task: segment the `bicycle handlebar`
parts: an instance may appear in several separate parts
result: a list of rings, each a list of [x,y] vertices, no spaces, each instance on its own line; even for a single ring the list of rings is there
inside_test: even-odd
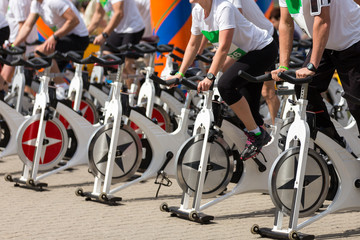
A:
[[[287,72],[282,72],[278,73],[279,78],[283,79],[283,80],[296,85],[300,85],[302,84],[309,83],[311,82],[313,77],[311,76],[310,76],[303,78],[296,78],[296,74],[295,71],[285,71]]]
[[[238,76],[250,82],[252,82],[256,83],[268,81],[272,80],[272,77],[270,73],[262,75],[255,77],[249,74],[242,70],[241,69],[238,73]]]
[[[206,63],[210,63],[208,64],[212,63],[212,59],[203,55],[202,53],[201,55],[199,54],[196,55],[196,60],[199,60]]]
[[[32,42],[26,42],[24,43],[28,46],[34,46],[43,44],[44,42],[41,41],[37,39],[38,40],[36,40]]]
[[[175,83],[175,85],[179,84],[180,80],[181,79],[175,78],[168,80],[164,80],[157,76],[157,75],[153,73],[148,77],[151,79],[155,82],[156,82],[162,85],[169,86],[174,85]]]
[[[155,47],[152,45],[144,42],[144,43],[137,44],[133,46],[133,49],[141,53],[153,53],[157,51],[156,47]]]
[[[14,46],[10,46],[12,47],[4,48],[0,47],[0,54],[15,55],[20,55],[24,53],[25,53],[25,49],[20,47]]]
[[[194,76],[187,78],[183,78],[181,79],[175,78],[168,80],[164,80],[159,77],[153,73],[153,74],[150,75],[150,79],[151,79],[156,82],[163,85],[168,86],[180,84],[182,84],[190,89],[195,90],[197,90],[198,85],[199,84],[193,81],[199,80],[203,80],[203,77],[199,76]]]
[[[93,55],[92,55],[89,57],[82,60],[81,61],[82,64],[86,64],[97,63],[100,65],[104,66],[115,65],[120,65],[124,63],[123,59],[119,57],[114,54],[109,54],[101,57],[97,57]]]
[[[304,61],[292,55],[291,57],[290,55],[290,59],[289,66],[291,68],[295,68],[302,67],[304,63]]]
[[[12,66],[23,66],[35,69],[47,68],[48,67],[51,65],[51,62],[49,62],[41,58],[37,58],[37,57],[29,60],[25,60],[21,58],[19,58],[12,62],[11,63]]]
[[[160,46],[159,44],[156,48],[157,52],[163,53],[170,52],[174,49],[174,46],[173,45],[165,44],[161,44]]]

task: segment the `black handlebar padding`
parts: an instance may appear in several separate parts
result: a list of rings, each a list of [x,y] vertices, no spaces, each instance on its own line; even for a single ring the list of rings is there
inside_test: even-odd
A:
[[[290,83],[297,85],[306,84],[304,83],[309,83],[311,82],[313,77],[311,76],[309,76],[305,78],[296,78],[296,74],[295,71],[285,71],[287,72],[282,72],[278,73],[279,78],[280,78]]]
[[[153,80],[153,81],[158,83],[162,85],[168,86],[172,85],[176,84],[175,85],[179,84],[180,80],[178,78],[174,78],[169,80],[164,80],[159,77],[155,74],[153,74],[155,73],[151,74],[149,78]]]
[[[238,77],[239,76],[244,79],[250,82],[258,83],[261,82],[268,81],[272,80],[272,77],[270,73],[262,75],[255,77],[254,77],[247,73],[242,70],[241,69],[238,73]]]

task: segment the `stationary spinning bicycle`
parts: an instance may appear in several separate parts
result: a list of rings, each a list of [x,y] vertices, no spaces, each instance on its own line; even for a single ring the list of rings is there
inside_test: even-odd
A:
[[[351,154],[343,145],[315,128],[314,122],[309,121],[310,117],[306,117],[307,96],[307,86],[311,78],[299,79],[294,78],[295,73],[286,72],[279,75],[283,80],[296,84],[301,84],[301,90],[300,99],[292,102],[295,118],[289,129],[284,152],[278,156],[272,167],[269,177],[269,192],[276,209],[274,228],[261,228],[255,224],[251,229],[252,233],[267,237],[279,239],[314,239],[314,235],[303,234],[298,231],[327,215],[342,210],[354,209],[360,207],[358,200],[360,196],[360,164],[359,160],[360,152],[358,148],[360,141],[353,133],[348,132],[338,123],[335,128],[342,130],[343,136],[353,149]],[[322,205],[326,198],[332,194],[330,205],[324,210],[320,212],[316,212]],[[346,98],[360,105],[360,100],[353,97]],[[284,226],[284,220],[288,214],[288,227]],[[300,224],[299,217],[309,217]]]
[[[23,96],[25,81],[22,74],[20,74],[19,68],[14,78],[12,90],[12,95],[17,97],[16,106],[15,104],[16,109],[13,108],[6,103],[7,102],[0,101],[0,112],[1,116],[0,125],[0,149],[1,147],[0,158],[12,155],[17,154],[17,145],[16,134],[21,125],[25,122],[27,118],[20,112],[23,108],[21,107],[23,102],[22,96]],[[8,65],[17,66],[25,66],[34,69],[40,69],[49,66],[49,63],[40,58],[34,58],[30,60],[25,60],[20,58],[10,63],[0,57],[0,61],[1,61]],[[18,109],[19,111],[15,110]]]
[[[245,145],[246,137],[242,129],[244,128],[233,112],[229,112],[227,107],[216,101],[212,102],[212,98],[213,90],[203,92],[205,99],[204,104],[195,121],[193,136],[181,146],[176,157],[177,171],[177,180],[183,191],[180,207],[169,207],[166,202],[160,206],[160,210],[167,212],[171,212],[173,216],[177,216],[201,223],[207,223],[215,217],[202,213],[203,210],[224,200],[236,194],[251,192],[267,192],[267,180],[271,165],[277,154],[277,142],[280,128],[282,121],[278,118],[271,134],[273,138],[269,144],[263,147],[262,151],[255,157],[244,162],[240,160],[240,152]],[[239,76],[251,82],[259,82],[272,79],[270,74],[257,77],[253,77],[240,70]],[[231,191],[221,196],[216,196],[224,191],[230,181],[238,184]],[[217,198],[202,205],[203,198],[216,197]]]
[[[18,151],[20,159],[24,162],[24,166],[21,178],[13,178],[9,173],[5,177],[6,181],[15,182],[17,187],[20,184],[25,184],[25,186],[40,190],[48,184],[40,182],[41,179],[74,166],[88,163],[87,152],[83,150],[86,149],[91,138],[101,126],[98,124],[94,126],[79,114],[65,104],[55,99],[54,91],[49,91],[49,85],[50,81],[49,74],[49,68],[47,68],[44,76],[40,78],[41,84],[40,91],[36,96],[34,107],[33,116],[24,122],[17,133]],[[64,166],[53,169],[63,157],[66,151],[68,143],[67,131],[61,122],[55,117],[59,114],[64,117],[70,125],[77,140],[77,145],[75,153],[72,157]],[[106,109],[105,118],[105,123],[110,123],[115,118],[118,131],[120,128],[119,120],[121,116],[121,107],[119,113],[118,103],[118,95],[114,94]],[[84,64],[97,62],[104,65],[122,64],[122,59],[112,55],[107,55],[106,58],[97,58],[93,56],[83,60],[82,63]],[[40,170],[45,172],[38,176]],[[54,53],[51,57],[55,57],[58,53]],[[119,65],[119,73],[122,69]]]
[[[171,186],[171,182],[168,176],[175,176],[174,156],[183,142],[191,136],[188,133],[188,126],[191,121],[189,115],[191,110],[189,108],[191,99],[196,93],[196,91],[190,91],[188,94],[182,110],[178,127],[174,132],[168,133],[155,122],[148,118],[142,110],[136,107],[131,108],[128,118],[138,126],[146,136],[149,142],[149,148],[151,151],[151,160],[149,165],[141,176],[128,182],[124,182],[125,178],[121,177],[125,163],[121,157],[106,161],[102,156],[107,154],[107,149],[100,151],[94,149],[102,149],[94,146],[100,146],[106,139],[105,135],[96,139],[90,144],[90,148],[95,150],[90,150],[90,165],[91,171],[95,176],[94,186],[92,192],[84,192],[82,188],[76,189],[76,195],[84,197],[88,200],[96,200],[104,203],[113,204],[122,199],[113,195],[115,193],[142,181],[152,178],[156,178],[155,182],[161,186]],[[119,140],[125,147],[119,150],[123,156],[128,156],[128,139]],[[160,79],[155,75],[151,75],[150,78],[160,84],[167,85],[171,85],[177,83],[170,81],[164,81]],[[122,181],[122,185],[111,187],[111,183],[118,183]]]

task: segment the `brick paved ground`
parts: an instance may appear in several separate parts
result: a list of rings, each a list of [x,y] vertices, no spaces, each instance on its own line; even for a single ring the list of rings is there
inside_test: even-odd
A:
[[[166,201],[170,206],[178,205],[181,192],[176,183],[170,188],[162,188],[160,192],[160,198],[154,199],[157,186],[150,181],[133,186],[116,194],[124,198],[121,204],[116,206],[110,206],[92,202],[88,202],[74,194],[76,188],[80,186],[88,191],[92,189],[93,178],[87,171],[87,166],[76,167],[73,171],[66,171],[49,177],[44,180],[49,184],[48,191],[38,192],[16,187],[2,179],[5,173],[19,174],[22,166],[18,157],[8,157],[0,161],[0,239],[195,239],[259,239],[259,236],[250,234],[250,227],[255,223],[267,227],[272,227],[274,209],[269,196],[256,193],[237,195],[206,210],[205,213],[214,215],[215,219],[212,224],[203,225],[177,218],[171,217],[168,213],[160,212],[159,207],[162,202]],[[317,239],[360,239],[360,219],[358,211],[335,213],[305,228],[302,232],[315,234]]]

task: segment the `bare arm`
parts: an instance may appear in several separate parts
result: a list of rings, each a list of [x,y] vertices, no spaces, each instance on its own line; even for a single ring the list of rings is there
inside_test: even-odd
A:
[[[105,32],[108,34],[110,34],[119,24],[121,20],[124,16],[124,1],[121,1],[114,4],[113,5],[113,14],[109,22],[105,28],[104,31]],[[129,12],[128,14],[130,14]]]
[[[65,19],[65,22],[61,28],[60,28],[50,37],[41,45],[36,49],[45,54],[53,53],[52,52],[56,49],[55,48],[57,42],[54,36],[55,35],[59,38],[65,36],[70,32],[78,25],[80,21],[76,15],[72,10],[71,8],[68,8],[61,17]]]
[[[224,64],[232,42],[234,31],[234,29],[227,29],[225,30],[221,30],[219,33],[219,46],[213,58],[212,63],[208,72],[213,74],[216,76],[217,74],[222,68]],[[198,91],[205,91],[209,90],[213,82],[213,81],[209,79],[206,77],[205,79],[201,81],[198,85]]]
[[[121,1],[114,4],[113,5],[113,14],[109,22],[103,31],[103,33],[109,34],[113,32],[113,31],[119,24],[121,20],[124,16],[124,1]],[[105,42],[106,38],[102,35],[104,34],[99,34],[94,40],[94,44],[101,45]]]
[[[183,59],[182,63],[178,72],[185,73],[189,67],[193,62],[195,58],[197,52],[200,46],[202,40],[202,36],[204,35],[195,35],[191,34],[191,36],[187,45]],[[181,76],[176,76],[179,77]]]
[[[16,46],[20,45],[23,41],[24,42],[34,26],[39,16],[35,13],[30,13],[28,17],[21,28],[19,28],[19,31],[17,36],[13,44]]]
[[[284,67],[288,67],[289,65],[290,53],[291,55],[293,41],[294,31],[294,23],[292,18],[287,8],[281,6],[280,10],[281,18],[280,16],[279,31],[279,65]],[[281,68],[278,69],[271,72],[273,80],[280,81],[281,79],[276,75],[281,71],[285,71],[285,69]]]
[[[313,44],[310,61],[315,67],[316,68],[319,66],[325,47],[329,37],[330,27],[330,7],[322,7],[320,15],[314,17],[313,32]],[[305,67],[296,71],[296,75],[298,78],[302,78],[316,74],[314,73],[316,72],[310,70]]]
[[[353,0],[359,5],[360,5],[360,0]]]
[[[327,43],[329,37],[330,27],[330,7],[322,7],[320,15],[314,17],[313,34],[313,44],[311,57],[310,62],[314,64],[316,68],[318,67]]]
[[[279,42],[280,48],[279,46],[280,57],[279,62],[280,66],[283,66],[288,67],[289,63],[290,55],[292,51],[293,38],[294,34],[294,23],[292,18],[287,8],[280,8],[281,14],[279,26]]]
[[[70,7],[69,7],[61,17],[65,19],[66,20],[63,26],[57,30],[54,34],[58,37],[62,37],[65,36],[77,26],[80,22],[80,21],[77,16],[72,10]]]
[[[91,21],[88,27],[88,31],[90,35],[99,25],[101,21],[105,14],[105,12],[100,3],[96,3],[95,11],[93,17],[92,15]]]

